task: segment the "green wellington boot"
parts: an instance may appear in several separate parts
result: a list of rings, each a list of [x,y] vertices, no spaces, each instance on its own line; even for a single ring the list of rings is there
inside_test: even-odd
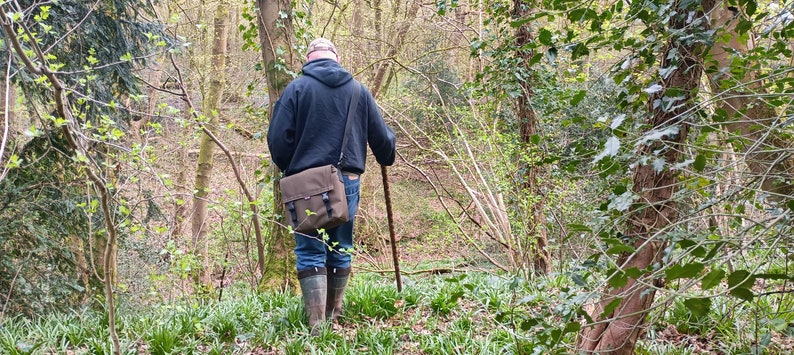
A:
[[[343,298],[345,288],[352,268],[348,267],[349,268],[329,268],[327,276],[327,294],[325,310],[325,315],[326,319],[333,322],[342,314]]]
[[[312,269],[302,270],[298,272],[299,281],[305,307],[308,318],[308,325],[311,330],[311,334],[315,336],[319,334],[320,328],[325,321],[326,298],[327,292],[327,273],[326,268],[310,268]]]

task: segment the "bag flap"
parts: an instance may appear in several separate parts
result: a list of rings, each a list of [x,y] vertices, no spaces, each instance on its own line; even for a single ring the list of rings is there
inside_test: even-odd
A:
[[[283,203],[301,199],[334,189],[334,183],[333,179],[339,179],[336,166],[331,165],[328,165],[319,167],[307,169],[299,173],[285,177],[280,180],[280,186]]]

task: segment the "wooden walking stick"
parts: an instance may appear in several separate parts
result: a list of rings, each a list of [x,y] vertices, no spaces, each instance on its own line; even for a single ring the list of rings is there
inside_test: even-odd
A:
[[[391,247],[397,287],[398,292],[401,292],[402,288],[401,276],[400,275],[399,260],[396,243],[392,207],[390,196],[390,192],[388,180],[387,167],[382,165],[381,168],[387,214],[389,228]]]

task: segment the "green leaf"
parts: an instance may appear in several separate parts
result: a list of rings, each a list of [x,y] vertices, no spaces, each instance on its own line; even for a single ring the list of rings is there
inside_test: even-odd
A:
[[[526,18],[525,18],[513,21],[510,22],[510,26],[513,28],[517,28],[531,21],[533,19],[529,17],[528,17]]]
[[[574,332],[578,332],[581,328],[581,324],[578,322],[570,322],[566,324],[564,329],[563,332],[565,334]]]
[[[535,145],[539,144],[541,139],[539,135],[537,134],[535,134],[530,137],[530,142]]]
[[[588,232],[592,232],[592,230],[588,227],[586,225],[580,224],[570,223],[572,224],[568,224],[567,227],[570,231],[577,231]]]
[[[603,319],[609,317],[611,317],[612,312],[619,306],[622,300],[622,298],[616,298],[607,304],[604,308],[604,310],[599,317],[599,318]]]
[[[614,245],[607,250],[606,253],[612,255],[616,255],[624,253],[632,253],[636,250],[631,246],[627,245]]]
[[[582,100],[586,95],[586,90],[580,90],[574,95],[570,102],[570,105],[573,106],[577,105],[578,103],[582,101]]]
[[[704,264],[700,263],[691,263],[683,265],[674,265],[665,270],[665,275],[668,281],[674,280],[680,278],[692,278],[698,276],[705,268]]]
[[[684,305],[691,311],[693,315],[702,317],[707,315],[710,309],[711,304],[711,300],[708,298],[692,298],[684,301]]]
[[[538,40],[540,43],[549,46],[553,45],[552,44],[552,33],[548,30],[542,27],[539,31]]]
[[[549,62],[550,63],[554,63],[557,57],[557,49],[554,47],[552,47],[548,49],[546,53],[546,57]]]
[[[611,287],[616,288],[621,287],[626,285],[628,280],[628,277],[624,272],[620,271],[621,272],[617,272],[610,277],[607,282]]]
[[[577,285],[580,286],[584,287],[588,285],[587,284],[583,276],[577,273],[573,273],[571,277],[573,282]]]
[[[756,12],[757,8],[757,2],[754,0],[745,0],[745,11],[748,17],[750,17]]]
[[[725,275],[725,271],[721,269],[714,269],[705,275],[701,283],[701,287],[704,291],[712,288],[718,285],[721,281]]]
[[[571,60],[575,60],[581,57],[589,55],[589,50],[585,44],[583,43],[577,43],[571,47]]]
[[[745,270],[737,270],[730,274],[727,279],[728,285],[731,288],[751,288],[755,281],[755,277],[751,275],[749,271]]]
[[[568,17],[570,21],[575,22],[582,22],[595,19],[598,17],[597,13],[593,10],[589,8],[579,8],[573,10],[569,12]]]
[[[702,171],[705,168],[707,160],[705,156],[701,154],[697,155],[694,161],[693,166],[698,172]]]
[[[730,294],[733,296],[741,299],[746,301],[750,301],[754,298],[754,294],[749,289],[745,288],[736,288],[732,290],[731,289]]]

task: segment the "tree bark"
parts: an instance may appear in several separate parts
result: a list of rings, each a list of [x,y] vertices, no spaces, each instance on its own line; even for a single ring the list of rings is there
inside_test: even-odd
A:
[[[3,69],[3,76],[0,80],[0,181],[3,180],[8,170],[6,166],[7,161],[6,157],[11,155],[9,152],[9,144],[12,140],[11,136],[16,134],[14,132],[20,125],[15,120],[15,113],[14,108],[16,100],[16,92],[15,85],[7,79],[10,66]]]
[[[640,156],[663,158],[667,167],[659,172],[650,164],[638,165],[633,176],[634,185],[633,190],[643,204],[636,204],[628,220],[625,235],[633,240],[634,253],[621,255],[616,262],[619,270],[639,269],[643,274],[636,278],[628,277],[625,285],[618,287],[606,287],[604,296],[590,315],[595,321],[580,332],[579,350],[587,353],[610,354],[633,354],[637,339],[644,333],[645,320],[654,299],[659,280],[655,280],[644,272],[660,261],[666,243],[657,237],[663,233],[666,227],[677,220],[677,205],[671,198],[678,186],[677,171],[669,168],[678,161],[691,124],[687,120],[698,88],[702,72],[702,46],[695,42],[686,44],[674,36],[668,42],[659,59],[661,68],[678,67],[668,77],[660,79],[663,89],[650,96],[648,125],[654,129],[660,129],[677,126],[679,130],[677,134],[667,136],[642,148]],[[684,1],[677,1],[672,5],[679,15],[672,15],[669,26],[675,30],[690,31],[697,26],[685,16],[691,11],[697,11],[693,21],[702,20],[703,11],[708,12],[713,4],[708,1],[702,3],[703,9],[687,8]],[[666,110],[664,104],[658,104],[669,91],[671,97],[683,95],[682,104]],[[618,303],[617,307],[608,307],[613,301]]]
[[[212,290],[211,268],[209,255],[209,241],[207,237],[209,227],[207,221],[210,187],[213,168],[213,159],[215,144],[209,136],[205,134],[201,138],[196,175],[193,201],[192,228],[194,254],[201,255],[203,270],[200,281],[207,290]],[[202,109],[209,121],[205,126],[209,129],[217,129],[221,107],[221,103],[225,82],[225,74],[229,21],[228,0],[221,0],[217,6],[214,22],[214,36],[212,52],[212,61],[213,68],[209,88],[209,93]]]
[[[730,36],[715,35],[718,40],[710,49],[709,53],[721,74],[709,75],[709,83],[716,96],[725,97],[718,101],[728,115],[725,125],[728,134],[742,139],[731,139],[734,149],[742,154],[746,165],[752,178],[758,179],[761,190],[770,193],[771,201],[780,201],[790,197],[794,191],[794,185],[790,184],[794,176],[794,161],[789,154],[779,153],[789,148],[790,142],[774,134],[769,128],[779,120],[774,108],[768,105],[757,94],[765,90],[755,71],[743,72],[743,78],[730,78],[741,82],[741,87],[730,83],[731,88],[723,90],[721,84],[733,73],[730,69],[737,56],[747,53],[754,48],[753,36],[747,37],[736,32],[736,25],[743,14],[723,3],[716,7],[712,13],[712,27],[730,33]]]
[[[258,29],[264,65],[266,72],[269,99],[268,120],[272,119],[273,107],[283,91],[293,77],[291,72],[297,72],[301,66],[301,60],[293,45],[295,33],[292,21],[293,17],[292,6],[290,0],[257,0],[258,13]],[[263,264],[261,284],[264,287],[282,286],[297,289],[297,284],[295,272],[294,239],[280,223],[273,223],[271,244],[267,246],[268,250],[268,262]],[[275,177],[273,190],[274,202],[274,216],[283,216],[283,205],[281,200],[278,179],[280,172],[277,166],[271,165],[271,174]],[[257,249],[260,259],[264,263],[265,256],[263,240],[257,240]]]
[[[530,219],[522,245],[516,251],[521,253],[519,260],[524,260],[523,264],[527,267],[531,264],[533,274],[546,274],[551,272],[551,256],[548,250],[548,241],[546,230],[542,225],[545,218],[545,199],[542,194],[538,180],[538,176],[541,172],[541,167],[525,163],[522,170],[526,171],[521,188],[522,192],[536,198],[536,202],[531,205],[528,212]],[[525,149],[530,149],[532,136],[538,134],[538,120],[531,103],[531,98],[533,94],[531,78],[525,78],[519,82],[523,93],[516,99],[516,115],[519,122],[520,137]],[[529,62],[535,51],[523,49],[534,42],[529,22],[516,28],[516,56],[521,59],[527,73],[531,72]],[[524,18],[530,16],[530,7],[521,0],[514,0],[513,11],[514,18]]]

